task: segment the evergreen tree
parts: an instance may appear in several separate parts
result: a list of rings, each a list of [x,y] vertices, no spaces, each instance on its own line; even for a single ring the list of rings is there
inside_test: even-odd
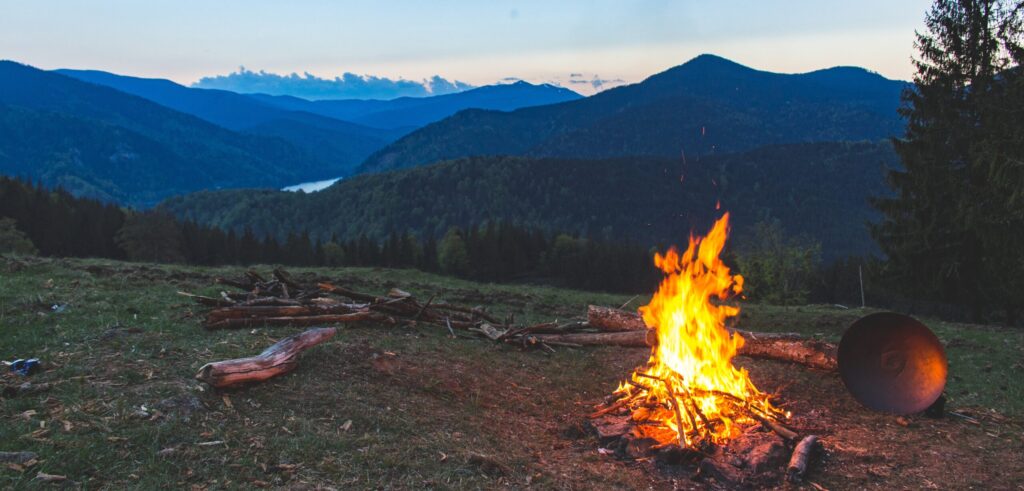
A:
[[[22,231],[17,228],[14,220],[10,218],[0,218],[0,253],[33,254],[37,254],[38,251],[32,242]]]
[[[461,275],[468,274],[470,267],[470,259],[466,241],[463,237],[460,229],[452,227],[445,235],[442,239],[438,247],[438,262],[439,266],[442,271],[450,274]]]
[[[1020,179],[1012,183],[999,174],[1008,170],[1005,163],[1015,159],[1020,166],[1021,149],[993,148],[993,137],[1020,123],[1007,115],[993,117],[991,110],[1009,103],[997,88],[1006,84],[1006,76],[1018,77],[1012,53],[1019,53],[1020,13],[1022,3],[999,0],[937,0],[925,18],[926,32],[918,33],[915,86],[905,91],[902,112],[908,123],[905,138],[893,141],[904,167],[890,172],[889,180],[895,196],[876,200],[876,205],[884,214],[884,220],[873,227],[873,233],[890,260],[889,274],[917,295],[957,303],[967,303],[977,320],[1002,283],[994,274],[1010,266],[1001,261],[997,268],[987,263],[992,254],[1007,253],[1018,260],[1021,254],[999,246],[1008,230],[1000,226],[985,227],[994,215],[1007,224],[1014,214],[1007,211],[1006,183],[1019,194]],[[995,165],[987,165],[981,155],[987,155]]]
[[[129,259],[137,261],[158,262],[176,262],[185,260],[182,250],[182,232],[174,218],[165,213],[149,212],[130,215],[125,224],[117,233],[115,239],[118,245],[127,255]]]
[[[736,255],[739,269],[744,278],[744,291],[747,297],[756,301],[784,305],[805,304],[812,287],[812,278],[818,269],[820,261],[820,244],[809,239],[791,238],[787,237],[780,223],[776,220],[757,222],[750,240],[746,241],[747,246]]]

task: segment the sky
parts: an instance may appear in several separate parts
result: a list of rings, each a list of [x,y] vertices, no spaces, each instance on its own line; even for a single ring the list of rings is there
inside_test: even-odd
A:
[[[191,84],[204,77],[227,74],[240,68],[281,74],[300,73],[328,79],[348,73],[419,81],[435,76],[479,86],[510,78],[564,85],[585,94],[622,83],[633,83],[704,53],[716,54],[758,69],[791,73],[844,65],[861,66],[893,79],[911,79],[914,29],[921,29],[930,1],[918,0],[778,0],[774,1],[608,0],[462,0],[295,1],[257,0],[0,0],[0,59],[11,59],[46,69],[65,68],[96,69]]]

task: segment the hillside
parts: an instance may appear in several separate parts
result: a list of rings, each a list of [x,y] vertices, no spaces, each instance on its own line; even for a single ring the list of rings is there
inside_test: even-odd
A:
[[[674,489],[671,479],[652,481],[652,472],[638,463],[599,454],[600,439],[581,429],[587,414],[651,353],[645,349],[556,347],[553,352],[450,336],[448,330],[424,323],[412,326],[367,322],[346,325],[330,341],[303,353],[294,372],[239,389],[217,390],[201,386],[193,377],[203,363],[253,355],[300,329],[281,327],[212,331],[201,328],[204,308],[184,301],[178,290],[215,296],[229,288],[213,278],[239,278],[252,269],[269,276],[269,266],[209,268],[80,259],[0,258],[0,315],[4,320],[0,343],[13,356],[40,356],[44,369],[31,377],[4,374],[0,432],[6,451],[36,452],[39,461],[19,467],[7,463],[0,473],[0,489],[32,489],[48,486],[34,478],[42,473],[66,476],[66,486],[111,489],[207,488],[466,489]],[[1021,464],[1018,420],[1024,412],[1024,383],[1020,377],[993,377],[992,364],[1014,365],[1024,338],[1021,330],[923,320],[941,338],[957,375],[949,379],[947,408],[973,418],[906,416],[907,426],[898,425],[894,416],[870,412],[849,397],[839,377],[775,361],[738,359],[764,389],[804,422],[798,429],[828,427],[828,458],[816,463],[808,479],[826,489],[913,489],[921,487],[922,475],[955,489],[1014,489],[1018,472],[990,472],[991,461],[1014,470]],[[553,288],[468,282],[414,271],[373,268],[292,268],[291,273],[300,282],[324,281],[380,295],[397,286],[422,299],[480,306],[501,319],[513,314],[516,322],[538,323],[580,316],[589,304],[622,306],[632,295],[608,295]],[[770,332],[784,330],[835,342],[852,320],[871,311],[817,306],[788,308],[744,304],[739,328]],[[949,460],[918,458],[921,453],[949,456]],[[646,303],[648,289],[630,305]]]
[[[192,115],[232,130],[279,137],[308,152],[323,164],[325,172],[337,176],[347,175],[371,153],[403,135],[405,131],[380,129],[307,112],[284,109],[248,96],[222,90],[188,88],[167,80],[131,77],[99,71],[62,69],[55,72],[84,81],[113,88],[119,91],[138,96],[175,110]]]
[[[676,157],[683,153],[688,157],[746,150],[769,144],[853,140],[876,140],[900,134],[903,124],[896,111],[905,82],[888,80],[862,69],[843,67],[802,74],[790,75],[755,70],[716,56],[702,55],[684,64],[651,77],[637,84],[612,89],[587,98],[553,105],[519,109],[511,112],[468,110],[417,130],[375,153],[360,166],[360,172],[378,172],[421,165],[452,158],[487,155],[516,155],[542,157],[600,158],[640,155]]]
[[[471,108],[506,111],[527,107],[552,104],[580,99],[580,95],[571,90],[546,84],[536,85],[520,81],[515,83],[486,86],[462,92],[428,97],[404,97],[391,100],[323,100],[311,101],[295,97],[258,94],[251,95],[254,99],[285,109],[303,111],[380,128],[413,129],[441,120],[462,110]]]
[[[651,244],[683,243],[694,226],[704,227],[719,200],[733,215],[740,244],[745,228],[764,218],[778,218],[791,234],[806,234],[821,241],[826,258],[875,251],[865,224],[876,217],[867,199],[883,190],[883,168],[896,165],[895,154],[887,143],[818,143],[768,147],[745,153],[716,155],[683,163],[680,159],[650,157],[591,160],[548,158],[495,157],[466,158],[397,172],[356,176],[315,194],[251,190],[204,192],[171,199],[161,205],[179,216],[203,223],[282,236],[293,230],[308,230],[314,237],[347,239],[364,235],[379,239],[394,231],[407,229],[426,234],[443,234],[448,227],[475,224],[491,219],[503,219],[558,230],[626,239]]]
[[[60,184],[77,193],[139,206],[148,206],[168,196],[201,189],[282,185],[332,176],[316,159],[281,139],[238,133],[132,95],[8,61],[0,61],[0,110],[5,132],[0,149],[0,173],[40,179],[49,184]]]

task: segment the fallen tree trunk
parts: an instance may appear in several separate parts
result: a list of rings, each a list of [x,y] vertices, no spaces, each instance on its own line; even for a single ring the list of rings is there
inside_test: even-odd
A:
[[[770,359],[792,362],[824,370],[837,370],[837,350],[834,344],[821,341],[805,339],[795,333],[764,333],[729,329],[732,333],[741,335],[745,342],[737,354],[742,356]],[[622,332],[568,334],[550,337],[552,341],[558,339],[583,345],[608,345],[632,347],[643,347],[652,345],[655,341],[638,314],[605,307],[591,306],[588,310],[588,324],[593,326],[595,322],[604,326],[612,326]],[[538,340],[543,340],[544,336],[537,335]]]
[[[260,354],[253,357],[221,361],[207,364],[200,369],[195,378],[214,387],[225,387],[248,382],[259,382],[289,372],[297,366],[297,356],[304,350],[330,339],[336,332],[336,328],[316,328],[286,338],[269,347]]]

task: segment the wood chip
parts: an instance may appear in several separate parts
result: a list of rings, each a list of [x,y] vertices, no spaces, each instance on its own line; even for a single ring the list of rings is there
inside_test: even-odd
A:
[[[62,482],[67,480],[66,476],[60,475],[48,474],[41,471],[37,473],[34,479],[35,480],[43,482]]]

